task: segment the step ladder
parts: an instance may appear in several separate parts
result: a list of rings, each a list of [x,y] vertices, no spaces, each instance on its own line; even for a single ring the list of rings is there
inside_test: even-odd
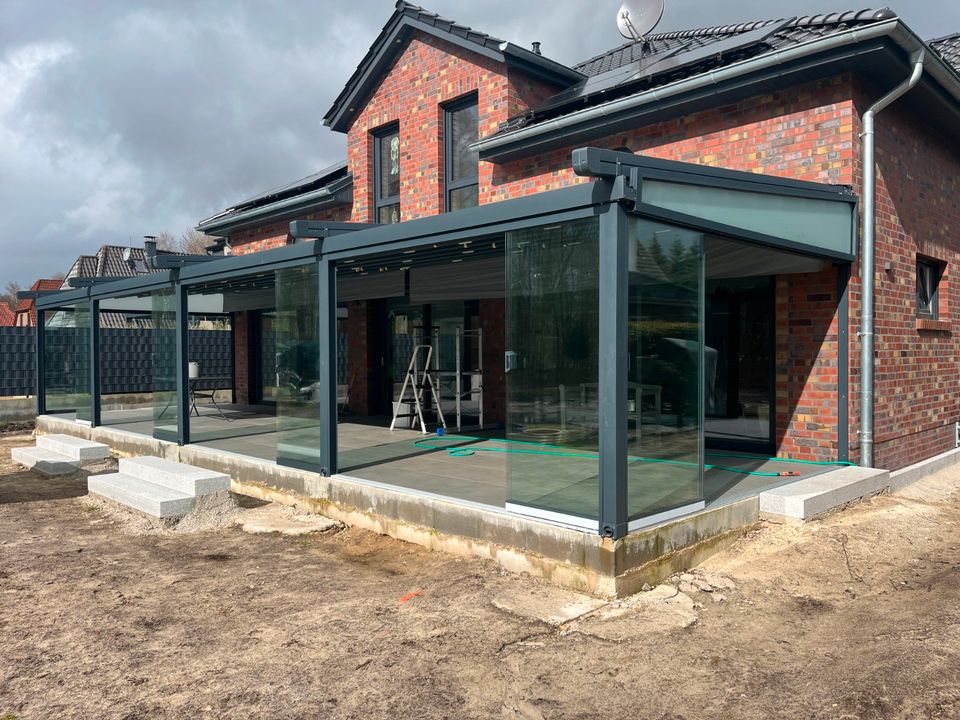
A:
[[[440,399],[431,375],[430,370],[433,354],[433,345],[421,344],[415,346],[405,377],[398,400],[395,406],[390,427],[392,432],[398,418],[418,418],[423,435],[427,434],[426,426],[423,416],[423,407],[424,391],[429,389],[432,403],[435,408],[437,416],[442,427],[446,428],[446,423],[440,404]],[[421,372],[419,363],[421,352],[425,352],[425,361]],[[403,408],[413,404],[415,412],[402,413]],[[408,387],[413,397],[408,400],[407,395]]]

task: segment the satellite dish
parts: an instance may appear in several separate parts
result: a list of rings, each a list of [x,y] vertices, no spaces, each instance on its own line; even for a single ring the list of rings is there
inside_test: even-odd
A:
[[[661,19],[664,11],[664,0],[626,0],[618,11],[617,24],[621,35],[636,42],[643,41],[648,34],[655,28]]]

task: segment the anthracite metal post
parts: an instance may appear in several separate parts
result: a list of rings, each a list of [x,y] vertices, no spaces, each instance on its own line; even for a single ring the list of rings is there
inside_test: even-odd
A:
[[[36,371],[36,390],[37,416],[46,415],[45,382],[45,311],[38,308],[36,310],[36,325],[35,329],[36,333],[35,342],[36,352],[35,365]]]
[[[89,350],[90,354],[90,381],[91,413],[90,422],[92,428],[101,425],[101,398],[100,391],[101,387],[100,370],[101,365],[100,358],[100,301],[92,298],[89,302],[90,324]]]
[[[337,473],[337,423],[338,419],[337,406],[337,327],[336,313],[337,309],[335,263],[327,259],[321,259],[319,263],[318,293],[319,313],[318,341],[319,347],[319,385],[321,431],[320,458],[323,474],[328,476]]]
[[[188,289],[177,281],[174,286],[175,298],[175,337],[176,359],[175,365],[176,379],[176,406],[178,410],[177,425],[178,429],[177,436],[179,446],[187,445],[190,441],[189,367],[188,348],[189,330]]]
[[[626,213],[618,203],[612,203],[600,216],[599,262],[599,420],[600,480],[600,531],[602,535],[616,539],[626,535],[628,523],[627,458],[627,381],[628,367],[627,326],[628,300],[628,229]]]

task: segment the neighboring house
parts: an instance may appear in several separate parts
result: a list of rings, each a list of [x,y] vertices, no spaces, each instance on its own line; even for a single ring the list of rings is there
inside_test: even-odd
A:
[[[21,327],[32,327],[36,326],[36,301],[32,298],[20,299],[16,305],[15,312],[16,316],[15,321],[16,326]],[[62,286],[62,281],[58,279],[40,279],[31,284],[30,291],[34,292],[39,291],[47,292],[60,290]]]
[[[69,289],[71,278],[127,278],[147,275],[158,272],[147,267],[144,247],[136,247],[109,245],[102,245],[95,255],[81,255],[73,263],[59,287],[64,290]],[[120,312],[102,311],[100,315],[100,326],[104,328],[120,328],[149,327],[153,324],[148,312]],[[178,254],[167,251],[159,251],[159,254]]]
[[[960,294],[960,83],[956,35],[926,43],[890,9],[845,12],[652,34],[571,66],[399,1],[373,45],[323,118],[326,125],[347,137],[347,158],[332,167],[228,208],[197,225],[232,255],[143,285],[141,291],[177,300],[182,323],[203,301],[233,315],[234,383],[237,404],[277,409],[276,442],[230,447],[312,473],[292,480],[271,473],[271,484],[481,541],[526,548],[560,563],[592,563],[589,549],[562,555],[539,530],[510,525],[518,515],[618,539],[638,528],[755,494],[765,480],[705,469],[705,455],[729,452],[761,462],[774,455],[812,464],[870,460],[875,467],[898,469],[956,448]],[[450,456],[443,445],[415,445],[385,429],[410,400],[402,391],[412,357],[433,347],[436,377],[451,384],[479,432]],[[864,290],[857,210],[865,211],[865,117],[872,105],[913,76],[915,86],[876,116],[876,214],[862,223],[875,230],[873,332],[861,335]],[[439,504],[426,519],[403,500],[360,502],[361,491],[318,476],[340,474],[493,513],[447,515]],[[183,415],[153,429],[155,438],[190,444],[191,420]],[[862,338],[874,338],[873,388],[860,388]],[[249,431],[239,422],[218,429],[218,438]],[[87,297],[77,293],[40,303],[42,308]],[[429,393],[423,373],[413,373],[415,392]],[[860,416],[873,396],[872,427]],[[447,394],[448,426],[456,425]]]

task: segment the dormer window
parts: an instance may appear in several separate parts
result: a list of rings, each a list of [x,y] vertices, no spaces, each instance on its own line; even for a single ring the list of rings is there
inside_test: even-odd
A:
[[[445,107],[445,123],[444,127],[445,149],[445,199],[447,212],[477,206],[479,202],[478,153],[469,147],[478,141],[478,102],[476,94]]]
[[[394,125],[374,134],[374,193],[376,222],[383,224],[400,223],[400,148],[399,125]]]

